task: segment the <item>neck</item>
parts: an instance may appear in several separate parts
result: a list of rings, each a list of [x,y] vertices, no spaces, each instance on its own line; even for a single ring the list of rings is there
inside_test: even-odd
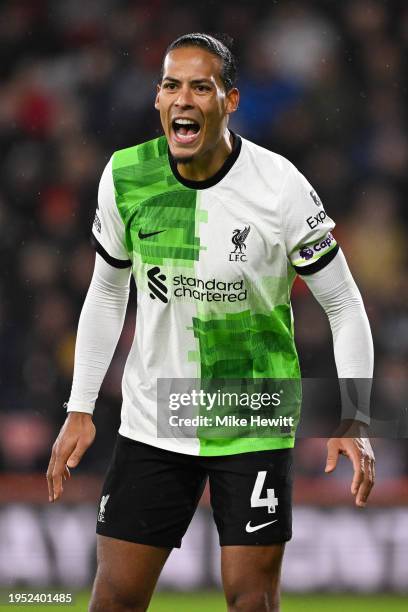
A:
[[[177,164],[177,170],[184,179],[195,181],[203,181],[215,175],[220,169],[233,150],[233,138],[229,131],[226,129],[220,141],[215,148],[205,153],[198,158],[193,160],[187,164]]]

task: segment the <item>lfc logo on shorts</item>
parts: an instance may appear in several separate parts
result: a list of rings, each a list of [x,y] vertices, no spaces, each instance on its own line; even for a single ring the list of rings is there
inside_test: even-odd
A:
[[[100,504],[98,516],[98,522],[105,522],[105,517],[104,519],[106,505],[109,499],[110,495],[111,494],[106,494],[108,495],[103,495],[101,499]]]
[[[232,242],[235,247],[234,251],[230,252],[229,257],[229,261],[247,261],[247,258],[242,249],[246,250],[246,246],[245,241],[250,231],[250,227],[249,225],[241,229],[233,229],[233,235],[231,239]]]

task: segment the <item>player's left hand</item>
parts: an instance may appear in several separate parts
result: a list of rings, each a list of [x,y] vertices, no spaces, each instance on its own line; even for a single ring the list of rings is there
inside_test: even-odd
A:
[[[355,497],[355,502],[358,507],[365,507],[367,500],[375,481],[375,459],[372,447],[369,439],[364,437],[333,437],[328,440],[327,446],[328,450],[325,471],[327,473],[333,472],[336,467],[339,454],[345,455],[352,461],[354,472],[351,488],[351,492]]]

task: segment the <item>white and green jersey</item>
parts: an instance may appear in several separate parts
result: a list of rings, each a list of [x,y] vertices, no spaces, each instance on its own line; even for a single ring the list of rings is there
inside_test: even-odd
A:
[[[323,267],[335,256],[338,247],[331,231],[334,226],[313,188],[289,161],[238,136],[234,136],[234,150],[218,173],[209,180],[197,182],[183,180],[169,154],[166,138],[162,137],[115,153],[106,167],[101,180],[98,206],[93,229],[93,240],[97,250],[110,264],[120,267],[132,266],[137,288],[136,334],[125,367],[122,386],[123,398],[120,434],[151,445],[189,454],[220,455],[294,446],[293,432],[284,437],[267,438],[201,439],[198,431],[196,438],[166,439],[157,437],[157,379],[219,379],[300,378],[299,365],[295,346],[290,296],[296,273],[309,274]]]

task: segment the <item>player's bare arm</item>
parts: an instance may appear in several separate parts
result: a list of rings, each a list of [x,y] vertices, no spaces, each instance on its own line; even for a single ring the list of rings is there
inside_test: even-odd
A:
[[[73,468],[78,465],[86,451],[93,442],[95,437],[96,430],[90,414],[79,412],[70,412],[65,421],[53,446],[50,460],[47,472],[47,478],[49,497],[49,502],[55,502],[61,497],[63,490],[63,480],[70,478],[70,473],[69,468]]]

